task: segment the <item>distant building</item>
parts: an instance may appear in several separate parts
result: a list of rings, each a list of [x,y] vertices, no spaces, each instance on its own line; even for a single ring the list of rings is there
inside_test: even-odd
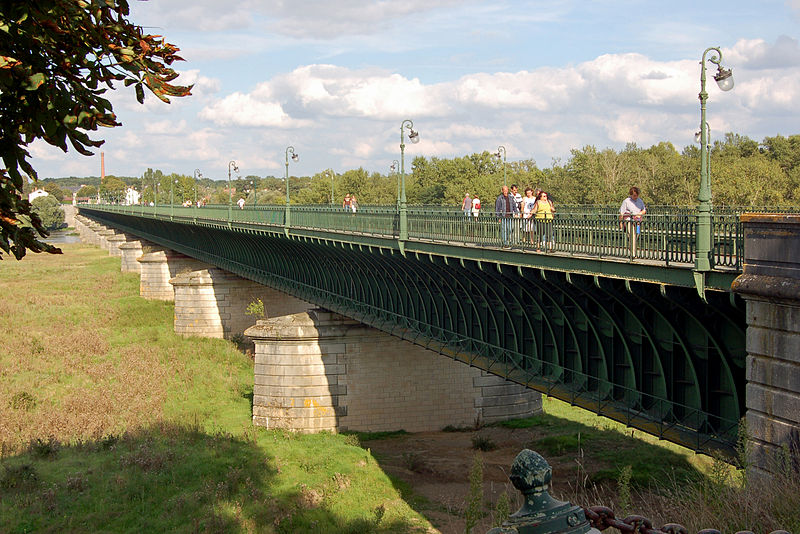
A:
[[[141,194],[132,187],[127,187],[125,195],[125,205],[130,205],[139,204]]]
[[[49,193],[44,190],[40,188],[36,188],[28,195],[28,199],[31,203],[34,199],[45,196],[49,196]]]

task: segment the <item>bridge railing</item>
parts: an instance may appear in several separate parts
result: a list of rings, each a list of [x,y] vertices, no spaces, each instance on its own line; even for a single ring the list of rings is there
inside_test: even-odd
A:
[[[514,219],[506,224],[510,230],[510,244],[514,249],[528,252],[555,253],[617,259],[689,264],[695,260],[697,217],[696,208],[681,206],[651,206],[643,220],[637,224],[620,224],[618,209],[614,206],[558,205],[554,219],[544,224],[530,219]],[[408,239],[433,241],[475,247],[502,247],[501,224],[491,209],[483,209],[478,218],[466,215],[457,208],[445,206],[408,206]],[[398,238],[399,218],[397,206],[361,206],[356,213],[331,205],[291,205],[291,228],[331,231]],[[268,227],[283,227],[285,223],[285,205],[236,206],[208,205],[199,208],[174,205],[140,206],[102,205],[103,209],[159,218],[195,222],[240,223]],[[713,263],[715,267],[740,269],[743,261],[744,241],[740,215],[748,211],[797,211],[798,208],[764,208],[717,206],[712,213]],[[541,241],[543,236],[548,238],[545,247]]]

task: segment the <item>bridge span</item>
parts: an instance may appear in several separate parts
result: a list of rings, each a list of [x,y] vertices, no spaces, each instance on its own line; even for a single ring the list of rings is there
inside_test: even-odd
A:
[[[404,238],[394,209],[361,210],[357,215],[323,207],[292,207],[292,227],[284,226],[284,206],[267,206],[250,209],[82,205],[80,213],[107,226],[189,256],[499,376],[700,451],[734,449],[739,421],[746,413],[746,317],[744,300],[730,290],[744,263],[744,239],[739,219],[714,221],[714,270],[698,274],[693,268],[694,218],[676,214],[649,215],[633,250],[630,233],[621,228],[615,215],[602,212],[561,216],[555,223],[555,250],[548,254],[535,253],[520,222],[512,250],[502,248],[496,219],[468,220],[460,215],[409,210]]]

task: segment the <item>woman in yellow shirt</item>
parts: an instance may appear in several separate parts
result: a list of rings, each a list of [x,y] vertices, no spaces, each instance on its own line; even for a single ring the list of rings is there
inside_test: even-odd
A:
[[[546,192],[541,191],[538,196],[533,208],[533,212],[537,223],[538,232],[541,237],[541,248],[545,248],[549,251],[553,251],[553,221],[555,210],[552,200],[550,201]],[[536,252],[540,252],[540,248],[537,248]]]

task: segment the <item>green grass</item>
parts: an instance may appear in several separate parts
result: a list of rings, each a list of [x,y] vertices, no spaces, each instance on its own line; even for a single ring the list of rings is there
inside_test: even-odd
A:
[[[252,362],[228,341],[177,337],[173,332],[173,308],[170,303],[147,301],[138,297],[139,276],[119,272],[119,260],[92,246],[63,245],[64,256],[31,255],[21,262],[0,261],[0,325],[5,335],[0,347],[0,465],[0,532],[383,532],[425,532],[430,524],[404,501],[398,489],[354,436],[324,434],[302,435],[254,428],[251,423]]]

